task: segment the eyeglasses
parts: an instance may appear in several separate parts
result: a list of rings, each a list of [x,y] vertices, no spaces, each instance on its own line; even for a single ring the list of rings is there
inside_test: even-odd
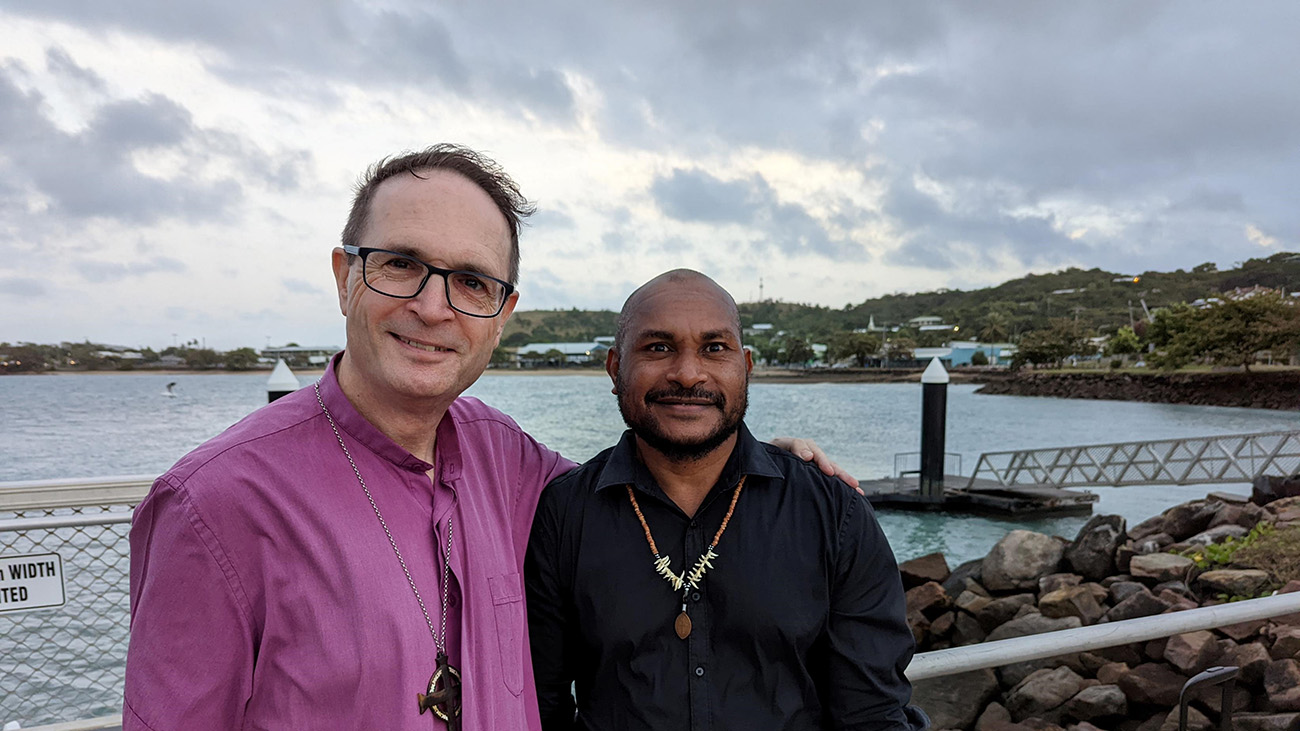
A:
[[[347,254],[361,256],[363,265],[363,280],[369,289],[385,296],[408,299],[418,296],[435,273],[443,278],[446,297],[449,305],[456,311],[472,317],[485,318],[495,317],[502,311],[505,301],[515,289],[511,284],[487,275],[470,271],[444,269],[432,266],[413,257],[388,250],[344,245],[343,249]]]

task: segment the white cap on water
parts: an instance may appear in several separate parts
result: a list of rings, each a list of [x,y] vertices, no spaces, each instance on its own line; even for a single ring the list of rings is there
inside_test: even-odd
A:
[[[279,359],[270,376],[267,383],[267,388],[268,392],[286,392],[295,391],[300,388],[300,384],[297,379],[283,359]]]
[[[934,357],[922,375],[921,380],[921,384],[948,384],[950,380],[948,373],[940,361],[938,357]]]

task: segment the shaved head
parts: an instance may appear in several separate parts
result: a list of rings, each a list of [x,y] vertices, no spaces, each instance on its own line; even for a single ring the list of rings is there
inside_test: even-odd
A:
[[[689,269],[682,268],[668,271],[653,278],[635,290],[624,303],[617,322],[615,337],[615,349],[620,349],[624,344],[636,317],[650,296],[660,292],[667,288],[689,288],[696,291],[703,289],[716,295],[721,305],[725,307],[727,312],[734,323],[737,340],[741,335],[741,327],[738,309],[733,297],[712,279],[703,273]]]

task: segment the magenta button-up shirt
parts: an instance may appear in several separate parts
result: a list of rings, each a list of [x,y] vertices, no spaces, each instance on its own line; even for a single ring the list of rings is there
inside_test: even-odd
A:
[[[435,664],[435,645],[408,582],[310,387],[255,412],[185,457],[157,481],[135,512],[131,533],[131,626],[123,713],[125,730],[341,729],[426,730],[443,726],[417,711],[416,693],[424,691]],[[321,380],[321,394],[394,537],[437,627],[448,515],[454,520],[448,629],[453,664],[462,671],[465,731],[539,729],[521,575],[533,515],[542,487],[574,465],[527,436],[510,418],[472,398],[457,399],[438,427],[435,467],[411,455],[367,422],[341,393],[332,363]]]

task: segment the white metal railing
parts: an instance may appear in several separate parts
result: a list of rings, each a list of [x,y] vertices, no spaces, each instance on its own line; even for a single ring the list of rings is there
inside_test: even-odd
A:
[[[909,680],[915,681],[1040,659],[1160,638],[1200,630],[1207,630],[1248,621],[1266,619],[1300,611],[1300,593],[1289,593],[1262,598],[1052,632],[917,654],[906,671]]]
[[[71,479],[17,481],[0,483],[0,514],[34,510],[47,511],[59,508],[75,508],[97,506],[134,505],[140,502],[147,493],[155,477],[151,475]]]
[[[1070,487],[1175,484],[1249,483],[1261,475],[1288,476],[1300,472],[1300,431],[1276,431],[1258,433],[1021,450],[985,453],[980,456],[970,482],[972,488],[977,478],[989,479],[1006,487],[1021,485],[1049,485],[1060,488]]]
[[[15,515],[0,521],[0,551],[46,549],[52,542],[79,551],[87,540],[104,549],[98,556],[108,564],[85,568],[99,585],[85,588],[91,600],[104,599],[104,586],[115,588],[119,594],[104,607],[88,601],[80,605],[103,620],[106,612],[117,615],[108,619],[122,631],[121,646],[109,642],[110,652],[120,651],[124,663],[126,607],[125,529],[131,518],[126,508],[139,502],[149,490],[153,477],[124,477],[87,480],[52,480],[0,484],[0,515]],[[1165,614],[916,654],[905,674],[914,681],[1131,643],[1300,612],[1300,592]],[[41,731],[86,731],[115,728],[118,716],[106,716],[40,727]],[[17,626],[22,618],[38,617],[44,613],[0,616],[0,625],[7,621],[16,626],[0,626],[0,634],[9,638],[25,628]],[[120,664],[115,685],[110,682],[110,692],[121,698]],[[0,707],[0,722],[13,717],[13,709]],[[24,627],[29,630],[51,624],[37,621]],[[74,561],[69,564],[69,581],[73,582]],[[16,697],[14,693],[0,693],[0,702],[5,696]],[[28,512],[43,512],[41,516],[27,516]],[[100,511],[87,514],[87,507]],[[19,650],[30,644],[19,642]]]
[[[132,507],[143,499],[153,480],[152,475],[0,483],[0,555],[56,553],[62,557],[65,604],[56,608],[0,613],[0,635],[7,641],[0,659],[0,725],[16,720],[28,728],[40,723],[53,723],[47,731],[81,731],[115,728],[121,717],[104,715],[120,709],[129,617],[129,545],[127,537]],[[90,720],[74,720],[81,714],[101,716]],[[59,688],[75,693],[75,703]]]

